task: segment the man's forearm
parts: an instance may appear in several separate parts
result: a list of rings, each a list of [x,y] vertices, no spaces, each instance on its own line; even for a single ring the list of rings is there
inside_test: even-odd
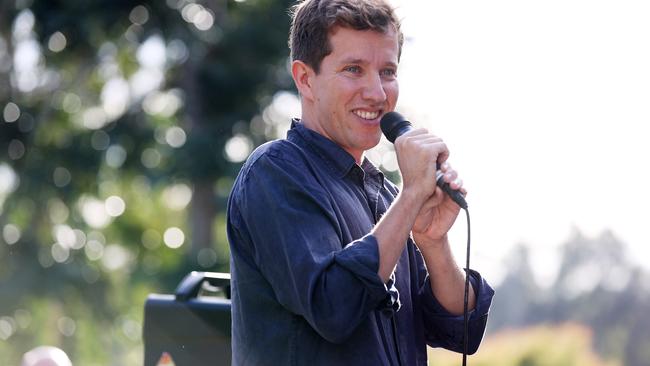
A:
[[[447,237],[445,235],[439,242],[429,245],[420,247],[429,275],[432,291],[439,303],[448,311],[453,314],[458,315],[463,314],[464,301],[465,275],[458,266],[451,251]],[[468,309],[474,309],[476,301],[475,293],[470,282],[470,288],[468,296]]]
[[[372,233],[376,238],[379,246],[380,264],[378,274],[385,284],[390,277],[404,248],[414,222],[417,215],[422,204],[422,199],[406,191],[402,191],[397,197],[391,206],[373,230]]]

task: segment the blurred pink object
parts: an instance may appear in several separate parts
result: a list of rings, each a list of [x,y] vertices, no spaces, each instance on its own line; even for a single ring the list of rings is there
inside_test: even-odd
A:
[[[50,346],[39,346],[29,351],[23,355],[21,366],[73,366],[69,358],[64,351],[56,347]]]

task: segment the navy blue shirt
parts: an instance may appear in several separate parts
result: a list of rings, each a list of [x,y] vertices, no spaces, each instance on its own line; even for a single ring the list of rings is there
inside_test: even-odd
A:
[[[450,315],[438,302],[432,292],[422,255],[410,238],[389,281],[385,284],[378,275],[379,257],[377,239],[369,233],[397,195],[397,188],[367,159],[359,166],[353,157],[332,141],[294,121],[286,139],[269,142],[256,149],[243,166],[235,183],[229,200],[227,228],[231,251],[232,314],[232,337],[233,365],[427,365],[426,345],[463,352],[463,316]],[[477,272],[471,270],[471,278],[478,300],[469,320],[469,346],[471,354],[477,349],[484,332],[493,291]]]

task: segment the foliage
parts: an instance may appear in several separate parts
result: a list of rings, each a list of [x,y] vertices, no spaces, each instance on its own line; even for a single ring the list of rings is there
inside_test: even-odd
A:
[[[556,326],[539,326],[518,330],[504,330],[487,338],[483,343],[478,353],[468,357],[468,364],[476,366],[491,366],[495,365],[504,366],[614,366],[619,364],[612,362],[604,362],[594,353],[591,347],[592,334],[588,328],[575,324],[568,323]],[[429,354],[429,363],[436,366],[457,365],[461,356],[440,350],[430,349]]]
[[[67,351],[76,365],[141,364],[141,328],[143,304],[148,292],[171,292],[189,270],[228,271],[228,250],[223,228],[226,199],[234,175],[251,148],[275,136],[277,120],[264,115],[277,92],[292,88],[286,66],[289,0],[209,1],[179,0],[155,1],[16,0],[0,2],[0,264],[0,364],[17,365],[23,352],[40,344],[58,345]]]
[[[488,330],[495,331],[505,328],[521,328],[543,323],[560,324],[566,322],[578,322],[593,330],[593,347],[598,353],[608,358],[620,360],[624,365],[641,366],[650,363],[650,323],[646,315],[650,300],[650,279],[647,273],[632,262],[628,257],[625,245],[610,232],[603,232],[598,238],[587,238],[576,229],[571,238],[561,246],[557,276],[552,284],[544,288],[537,284],[530,269],[529,250],[523,245],[516,249],[506,264],[510,271],[497,289],[490,315]]]

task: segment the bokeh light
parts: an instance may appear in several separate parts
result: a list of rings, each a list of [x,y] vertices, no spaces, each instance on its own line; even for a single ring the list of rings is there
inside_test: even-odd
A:
[[[167,118],[173,116],[183,104],[182,92],[177,89],[173,89],[166,92],[152,92],[145,97],[142,103],[143,108],[145,112],[151,115],[165,117]]]
[[[54,243],[51,247],[51,256],[54,261],[58,263],[62,263],[66,262],[69,258],[70,256],[70,252],[69,248],[68,248],[57,242],[58,243]]]
[[[65,93],[61,102],[61,107],[66,113],[73,114],[77,113],[81,111],[82,103],[80,98],[77,94],[69,92],[71,93]]]
[[[174,249],[178,248],[182,246],[185,240],[185,236],[182,230],[176,227],[171,227],[164,231],[163,239],[165,244],[170,248]]]
[[[0,339],[4,341],[8,340],[14,333],[16,328],[15,325],[15,320],[11,317],[7,316],[3,316],[1,317],[0,318]]]
[[[21,114],[20,108],[15,103],[11,102],[10,102],[5,105],[5,106],[3,110],[3,117],[6,122],[11,123],[17,121],[20,116],[20,112]]]
[[[249,155],[253,148],[253,143],[249,137],[245,135],[241,134],[237,134],[228,140],[225,146],[224,152],[227,159],[232,162],[237,163],[244,161]]]
[[[162,199],[164,204],[169,208],[176,211],[185,209],[191,200],[192,196],[192,191],[188,185],[184,184],[176,184],[165,189],[162,194]]]
[[[189,56],[189,52],[185,43],[181,40],[176,39],[170,41],[167,47],[167,56],[170,62],[177,64],[182,64],[187,60]]]
[[[106,153],[106,161],[107,165],[113,168],[120,168],[125,161],[127,157],[127,153],[125,149],[121,146],[116,144],[109,147]]]
[[[61,199],[57,198],[51,198],[47,204],[48,215],[52,223],[57,224],[62,224],[68,219],[69,215],[69,210],[65,203]]]
[[[149,12],[146,7],[142,5],[138,5],[130,12],[129,16],[129,20],[133,23],[139,25],[144,25],[149,19]]]
[[[2,233],[3,239],[8,245],[12,245],[16,243],[20,240],[21,236],[21,231],[16,225],[10,224],[6,224],[3,228]]]
[[[121,328],[124,335],[128,338],[133,341],[139,341],[141,337],[142,329],[141,324],[134,320],[129,318],[125,318],[121,323]]]
[[[79,206],[82,217],[89,226],[93,228],[103,228],[107,226],[110,222],[111,218],[106,211],[104,202],[96,198],[88,196],[82,196],[79,201]]]
[[[103,86],[100,97],[103,109],[107,117],[107,121],[111,121],[120,117],[128,108],[130,100],[130,91],[128,82],[120,77],[114,77],[107,81]]]
[[[274,95],[271,103],[263,110],[262,115],[265,136],[270,139],[283,138],[290,125],[292,118],[300,117],[302,108],[299,98],[295,94],[285,91],[279,91]]]
[[[9,144],[8,149],[8,155],[10,159],[14,160],[18,160],[23,157],[26,151],[25,146],[22,141],[21,141],[17,139],[13,139]]]
[[[101,258],[101,263],[106,269],[110,271],[114,271],[122,269],[126,267],[132,259],[131,253],[124,247],[120,245],[116,244],[108,244],[104,249],[104,254]]]
[[[31,313],[27,310],[23,309],[17,309],[14,313],[14,320],[15,318],[17,324],[20,329],[27,329],[30,325],[32,322],[32,317]]]
[[[154,250],[160,246],[162,238],[159,232],[153,229],[149,228],[143,232],[141,237],[141,241],[144,247],[150,250]]]
[[[39,249],[38,255],[38,259],[39,263],[43,268],[47,268],[51,267],[54,263],[54,260],[52,256],[52,248],[43,247]]]
[[[53,179],[54,183],[57,187],[61,188],[66,186],[71,182],[72,178],[70,171],[64,167],[56,167],[53,173]]]
[[[61,334],[67,337],[69,337],[73,336],[77,328],[76,323],[73,319],[69,318],[70,317],[62,316],[64,317],[60,317],[57,321],[57,328]]]
[[[93,132],[91,136],[91,146],[96,150],[101,151],[105,150],[109,147],[110,143],[110,137],[105,131],[101,130],[98,130]]]
[[[8,164],[4,163],[0,163],[0,205],[3,196],[8,194],[14,191],[17,187],[19,183],[19,179],[12,168]]]
[[[91,107],[82,112],[80,117],[81,121],[81,125],[89,129],[96,130],[101,128],[105,126],[108,121],[107,116],[103,108],[99,107]]]
[[[158,150],[154,148],[147,148],[143,150],[141,157],[141,161],[144,166],[151,169],[158,167],[161,161],[162,156]]]
[[[65,248],[69,249],[75,247],[76,245],[77,238],[75,233],[71,227],[67,225],[55,225],[53,228],[53,236],[58,244]]]
[[[213,26],[214,22],[214,15],[211,10],[206,8],[199,4],[193,3],[189,3],[183,7],[181,11],[181,15],[185,21],[194,25],[198,30],[205,31],[209,30]]]
[[[175,148],[181,147],[185,144],[187,136],[184,130],[179,127],[175,126],[168,129],[165,134],[165,141],[171,146]]]
[[[45,78],[47,74],[43,69],[43,59],[40,45],[36,39],[33,30],[35,23],[34,14],[28,9],[24,9],[19,12],[15,19],[13,26],[14,49],[13,60],[13,65],[14,77],[12,81],[15,86],[22,92],[29,93],[35,90],[39,85],[39,81],[46,85]]]
[[[51,51],[56,53],[60,52],[64,50],[67,44],[67,40],[64,34],[59,31],[57,31],[51,35],[48,41],[48,47]]]
[[[96,261],[102,258],[104,254],[104,244],[96,239],[89,239],[84,248],[84,251],[87,258],[92,261]]]
[[[106,213],[112,217],[117,217],[123,214],[126,208],[126,204],[122,198],[118,196],[111,196],[106,199],[105,204]]]
[[[202,248],[197,254],[197,263],[202,267],[207,269],[215,265],[217,261],[217,254],[215,250],[211,248]]]

